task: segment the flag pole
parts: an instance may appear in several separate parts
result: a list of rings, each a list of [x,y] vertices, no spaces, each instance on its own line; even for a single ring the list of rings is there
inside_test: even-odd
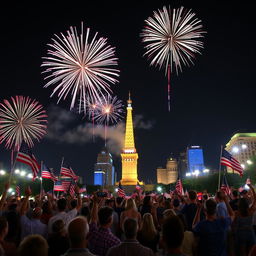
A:
[[[61,170],[64,162],[64,157],[62,157],[61,165],[60,170],[60,172],[61,174]],[[59,196],[59,190],[57,193],[57,199]],[[59,181],[60,179],[60,174],[59,176]]]
[[[221,169],[221,160],[223,148],[222,144],[221,146],[220,157],[219,164],[219,168],[218,183],[218,191],[220,188],[220,183]]]
[[[41,202],[42,194],[42,171],[43,161],[41,161],[40,169],[41,173],[40,180],[40,200]]]
[[[14,168],[16,164],[16,160],[17,156],[16,157],[14,163],[12,159],[11,163],[12,161],[11,165],[12,163],[11,168],[11,170],[9,178],[9,182],[8,180],[9,184],[11,181],[11,179],[13,175]],[[13,157],[12,156],[12,158],[13,158]]]

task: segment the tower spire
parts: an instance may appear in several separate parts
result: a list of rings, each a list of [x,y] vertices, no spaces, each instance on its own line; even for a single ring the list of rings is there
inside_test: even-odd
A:
[[[132,104],[131,95],[129,91],[129,97],[127,101],[127,109],[126,126],[123,151],[121,155],[122,161],[122,179],[121,181],[122,185],[136,185],[138,181],[137,168],[137,163],[138,155],[136,152],[135,144],[134,139],[133,123],[132,114]]]

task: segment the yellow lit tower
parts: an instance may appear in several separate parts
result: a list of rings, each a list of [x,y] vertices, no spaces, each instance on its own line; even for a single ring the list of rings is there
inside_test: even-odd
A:
[[[137,167],[137,163],[138,155],[136,151],[134,140],[133,124],[132,113],[132,101],[129,92],[129,98],[127,102],[127,111],[126,126],[125,135],[124,148],[122,154],[121,152],[122,164],[122,175],[121,184],[124,185],[136,185],[138,181]]]

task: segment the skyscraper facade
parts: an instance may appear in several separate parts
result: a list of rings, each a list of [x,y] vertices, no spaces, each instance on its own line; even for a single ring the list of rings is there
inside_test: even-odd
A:
[[[250,165],[252,164],[252,157],[256,155],[256,133],[236,133],[231,137],[230,141],[226,144],[226,148],[225,149],[235,158],[240,162],[241,166],[245,169]],[[234,172],[229,168],[227,168],[228,172]]]
[[[133,123],[132,112],[132,101],[129,93],[129,98],[127,102],[127,109],[126,126],[124,143],[124,147],[122,153],[121,152],[122,164],[122,177],[121,181],[120,181],[122,185],[136,185],[138,182],[137,166],[138,154],[136,151],[134,139]]]
[[[96,176],[100,176],[100,173],[104,173],[105,174],[101,174],[104,176],[103,185],[109,186],[114,185],[115,181],[115,169],[113,165],[113,161],[112,156],[109,151],[105,148],[103,148],[97,157],[97,162],[94,167],[94,176],[96,171]]]
[[[188,172],[197,176],[201,174],[205,168],[204,163],[203,149],[199,146],[189,146],[187,149],[187,154],[188,168]]]

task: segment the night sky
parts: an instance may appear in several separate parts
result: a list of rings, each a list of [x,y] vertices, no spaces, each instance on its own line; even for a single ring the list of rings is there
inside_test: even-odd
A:
[[[175,157],[189,145],[200,145],[204,148],[205,165],[212,170],[218,168],[220,146],[225,145],[234,132],[241,131],[256,131],[255,108],[255,19],[254,9],[251,2],[236,3],[236,1],[162,1],[149,1],[83,1],[83,5],[77,1],[66,2],[61,1],[55,6],[44,2],[40,6],[35,1],[33,5],[12,3],[1,10],[1,73],[0,80],[1,88],[0,101],[16,95],[29,96],[38,100],[48,110],[50,135],[34,146],[33,152],[39,160],[44,160],[47,165],[56,169],[58,174],[62,155],[66,158],[77,173],[83,176],[86,183],[93,183],[93,167],[98,153],[104,145],[104,140],[97,138],[94,144],[90,138],[81,142],[65,137],[70,129],[74,132],[78,126],[86,125],[87,121],[77,114],[69,112],[69,100],[62,102],[56,107],[57,97],[49,98],[53,87],[43,88],[45,82],[41,67],[42,57],[47,55],[47,45],[55,33],[66,32],[71,25],[80,28],[81,21],[95,32],[98,31],[101,36],[108,38],[111,45],[116,47],[116,54],[119,59],[120,83],[112,87],[114,94],[126,103],[129,90],[132,96],[134,115],[138,121],[135,130],[135,143],[139,155],[138,166],[140,180],[156,182],[156,168],[166,164],[166,160],[172,153]],[[193,10],[202,23],[207,33],[204,39],[204,48],[201,55],[197,55],[194,66],[185,67],[180,75],[172,75],[171,112],[167,112],[167,80],[163,71],[155,67],[150,67],[146,57],[143,57],[144,49],[139,36],[144,25],[144,21],[157,9],[169,4],[173,7],[184,6]],[[0,160],[7,170],[10,164],[10,153],[0,144]],[[114,162],[120,179],[121,168],[120,157],[114,154]],[[54,128],[61,126],[66,133],[54,135]],[[68,120],[53,118],[59,113],[66,114]]]

